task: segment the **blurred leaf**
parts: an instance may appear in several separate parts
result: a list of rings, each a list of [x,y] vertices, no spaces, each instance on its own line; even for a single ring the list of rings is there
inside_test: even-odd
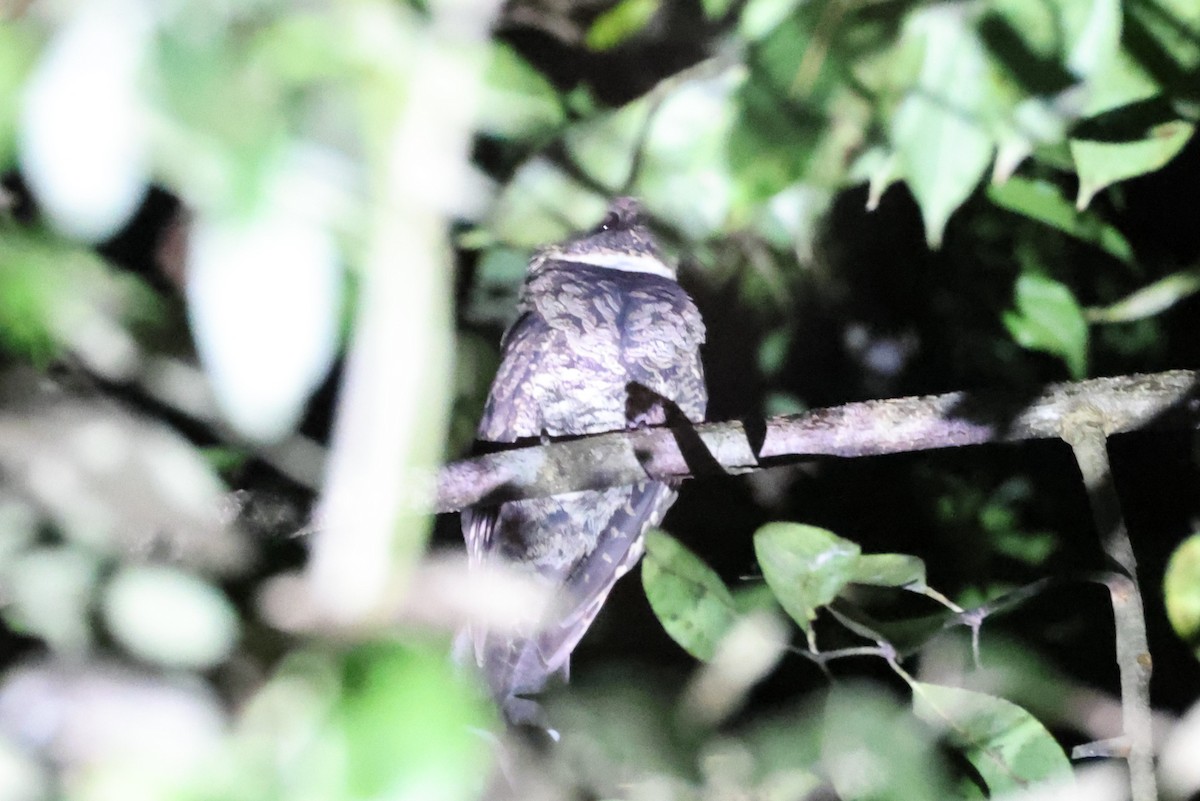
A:
[[[196,577],[172,568],[143,565],[125,567],[119,571],[106,588],[103,609],[108,628],[118,642],[140,659],[171,668],[202,669],[213,667],[228,656],[237,642],[240,627],[238,613],[220,590]]]
[[[839,797],[848,801],[941,801],[955,796],[949,790],[946,770],[939,758],[934,739],[925,727],[893,699],[871,685],[859,684],[850,686],[837,686],[829,693],[824,714],[821,752],[823,766]]]
[[[169,186],[195,206],[207,210],[218,209],[243,215],[260,205],[267,175],[277,166],[279,151],[286,145],[289,118],[286,95],[289,90],[282,76],[248,68],[249,55],[241,38],[193,36],[188,30],[168,29],[157,41],[155,97],[161,124],[156,130],[158,167]]]
[[[1092,244],[1127,264],[1133,261],[1132,247],[1116,227],[1104,221],[1096,214],[1077,210],[1062,194],[1057,186],[1047,181],[1014,177],[1002,184],[989,186],[988,195],[991,200],[1001,207],[1044,223],[1082,241]]]
[[[1163,595],[1168,618],[1177,635],[1191,647],[1196,657],[1200,660],[1200,534],[1192,534],[1176,547],[1169,560],[1163,582]]]
[[[140,206],[150,183],[149,132],[139,80],[150,50],[153,23],[149,6],[135,2],[86,3],[75,7],[44,48],[24,88],[19,119],[18,138],[21,171],[45,215],[55,227],[70,236],[92,242],[110,238],[124,226]]]
[[[379,643],[360,646],[345,656],[342,675],[343,689],[334,720],[346,747],[345,779],[350,798],[453,799],[476,797],[483,789],[493,752],[485,733],[495,725],[488,703],[460,676],[447,669],[444,653],[434,649],[417,648],[396,643]]]
[[[649,211],[668,220],[689,240],[700,241],[720,234],[726,226],[737,185],[730,173],[727,145],[734,119],[732,96],[743,79],[743,69],[732,66],[715,75],[689,80],[675,87],[660,103],[649,120],[641,160],[632,191],[640,195]]]
[[[75,247],[54,239],[14,228],[0,228],[0,345],[36,364],[43,364],[64,350],[72,352],[93,370],[113,380],[123,380],[136,365],[140,349],[127,329],[135,322],[157,319],[163,310],[160,299],[133,274],[113,270],[91,250]]]
[[[733,597],[718,575],[676,540],[660,530],[653,530],[646,535],[646,553],[642,567],[642,580],[648,601],[667,633],[690,654],[704,662],[712,659],[720,642],[735,622],[738,608]]]
[[[1017,310],[1003,313],[1003,322],[1013,339],[1024,348],[1050,353],[1064,360],[1073,378],[1083,378],[1087,372],[1088,329],[1082,310],[1069,288],[1063,284],[1045,276],[1024,272],[1017,280],[1015,291]]]
[[[178,565],[223,574],[243,572],[252,558],[248,542],[221,517],[223,488],[210,467],[190,443],[165,425],[134,415],[115,402],[75,397],[45,376],[28,369],[11,369],[0,376],[0,471],[10,479],[10,489],[34,501],[66,538],[91,550],[123,558],[131,554],[168,553]]]
[[[14,801],[38,801],[55,797],[51,791],[52,783],[49,769],[42,764],[24,748],[12,741],[8,735],[0,733],[0,797]]]
[[[1086,208],[1096,193],[1114,183],[1158,170],[1172,159],[1188,142],[1194,131],[1194,125],[1176,118],[1170,108],[1159,102],[1143,102],[1108,111],[1076,130],[1071,141],[1071,151],[1080,180],[1076,206],[1081,209]]]
[[[904,177],[920,205],[930,248],[939,247],[948,218],[974,190],[992,157],[993,143],[985,128],[988,111],[984,104],[990,96],[985,87],[986,63],[982,46],[970,26],[965,7],[942,5],[924,8],[909,19],[902,36],[922,48],[922,59],[916,85],[909,88],[890,120],[890,143],[899,160]]]
[[[739,614],[745,614],[762,609],[777,609],[779,606],[774,594],[769,585],[762,581],[755,581],[734,587],[732,593],[736,609]]]
[[[586,34],[585,43],[590,49],[600,51],[612,49],[622,44],[645,28],[660,8],[661,0],[619,0],[619,2],[597,17]]]
[[[215,692],[195,675],[173,676],[75,656],[71,658],[26,660],[3,673],[0,696],[5,734],[16,735],[25,751],[53,764],[57,780],[68,774],[87,777],[87,789],[73,788],[65,797],[82,799],[179,797],[180,782],[192,777],[216,756],[225,723],[225,714]],[[60,786],[52,798],[64,797]]]
[[[644,137],[652,114],[656,109],[649,96],[643,96],[614,111],[605,113],[570,127],[564,133],[564,146],[576,165],[598,184],[614,191],[626,185],[632,176],[633,168],[641,147],[645,146]]]
[[[925,563],[920,558],[906,554],[885,554],[863,554],[859,556],[853,567],[850,580],[852,583],[886,587],[903,587],[911,585],[924,585],[926,578]]]
[[[497,242],[516,248],[532,248],[561,240],[581,230],[586,230],[602,218],[607,202],[605,198],[581,184],[548,160],[538,157],[525,162],[505,186],[493,208],[487,227]]]
[[[480,132],[511,139],[535,137],[561,126],[564,120],[564,108],[553,85],[512,48],[502,43],[496,43],[493,48],[478,116]]]
[[[336,354],[341,287],[341,264],[335,240],[324,220],[314,219],[291,208],[271,206],[245,220],[220,216],[199,216],[188,235],[186,291],[189,317],[199,353],[221,409],[237,430],[252,440],[265,442],[280,439],[298,423],[311,392],[323,381]]]
[[[3,612],[8,625],[24,634],[42,639],[52,649],[69,657],[78,657],[87,652],[92,643],[93,635],[91,630],[93,594],[100,574],[101,564],[96,555],[76,547],[57,546],[33,548],[18,555],[0,560],[0,583],[4,588],[6,599]]]
[[[859,546],[824,529],[796,523],[775,522],[764,525],[754,535],[755,552],[764,576],[784,610],[807,632],[818,609],[832,601],[852,578],[860,553]]]
[[[1026,790],[1029,784],[1046,781],[1066,781],[1072,777],[1071,765],[1061,747],[1041,723],[1020,707],[1001,698],[967,690],[916,682],[913,686],[914,710],[917,716],[938,728],[945,728],[949,742],[960,749],[982,777],[991,796]]]
[[[741,37],[749,41],[755,41],[767,35],[778,28],[799,4],[798,0],[749,0],[741,10],[738,31]]]
[[[6,172],[11,168],[15,152],[15,141],[18,111],[20,107],[21,89],[34,63],[38,50],[38,36],[21,20],[6,20],[0,27],[0,172]]]
[[[1124,19],[1126,48],[1132,57],[1162,88],[1195,108],[1196,101],[1200,101],[1200,89],[1196,84],[1196,72],[1200,65],[1200,8],[1188,0],[1135,0],[1124,4],[1125,15]]]
[[[795,182],[804,174],[818,139],[824,127],[825,120],[809,106],[793,102],[777,90],[767,87],[764,80],[749,79],[743,83],[736,95],[738,114],[728,138],[728,157],[740,205],[752,206],[773,196]]]
[[[507,327],[515,318],[518,294],[526,271],[529,258],[529,252],[503,247],[491,247],[482,253],[476,267],[465,314],[472,323]]]
[[[706,16],[710,20],[718,20],[725,16],[733,6],[733,0],[700,0]]]
[[[792,331],[788,328],[779,328],[766,334],[760,343],[758,349],[758,369],[765,376],[773,376],[779,373],[783,367],[789,350],[792,344]]]
[[[1141,320],[1158,315],[1200,290],[1200,270],[1193,269],[1174,273],[1134,292],[1117,302],[1104,307],[1086,309],[1086,317],[1089,322],[1098,323],[1120,323]]]

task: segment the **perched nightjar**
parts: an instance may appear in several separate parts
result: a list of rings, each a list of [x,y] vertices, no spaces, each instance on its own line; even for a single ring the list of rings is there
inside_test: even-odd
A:
[[[699,349],[705,338],[705,327],[692,300],[678,284],[675,268],[663,258],[635,199],[618,198],[598,227],[579,237],[541,249],[531,258],[519,302],[518,317],[502,339],[502,361],[489,393],[477,436],[482,443],[511,443],[522,440],[613,431],[666,423],[679,414],[696,423],[704,419],[707,397]],[[639,561],[646,529],[659,523],[677,495],[673,484],[647,479],[629,485],[512,502],[464,511],[463,527],[470,560],[475,566],[498,560],[552,586],[559,602],[534,630],[521,635],[472,630],[475,656],[496,700],[511,723],[539,723],[540,707],[526,696],[540,692],[554,673],[567,674],[570,655],[596,616],[616,581]]]

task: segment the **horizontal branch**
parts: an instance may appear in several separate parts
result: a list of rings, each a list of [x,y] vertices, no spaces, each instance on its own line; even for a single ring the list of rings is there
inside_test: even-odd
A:
[[[497,452],[449,464],[439,472],[437,488],[437,512],[450,512],[469,506],[627,484],[648,477],[673,481],[700,475],[738,474],[819,457],[855,457],[1060,437],[1062,419],[1084,404],[1099,413],[1107,436],[1148,428],[1182,428],[1200,425],[1199,372],[1180,370],[1154,374],[1122,376],[1048,385],[1033,393],[971,392],[859,402],[770,419],[706,423],[691,427],[660,427],[610,433]]]

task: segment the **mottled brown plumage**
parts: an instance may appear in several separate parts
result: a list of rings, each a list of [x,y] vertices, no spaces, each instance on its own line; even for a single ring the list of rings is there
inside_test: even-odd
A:
[[[541,250],[532,258],[519,304],[519,317],[502,339],[503,356],[477,433],[483,442],[509,443],[528,438],[596,433],[664,423],[673,408],[694,422],[703,421],[707,401],[699,350],[706,334],[697,309],[675,280],[675,271],[664,261],[632,198],[615,200],[602,224],[587,235]],[[463,515],[464,533],[473,564],[498,559],[549,582],[560,598],[556,613],[526,637],[473,631],[476,657],[508,718],[514,722],[533,722],[537,705],[522,696],[539,692],[554,672],[566,674],[571,652],[589,627],[617,579],[635,565],[642,553],[644,531],[659,523],[676,496],[673,486],[649,479],[631,485],[507,503],[498,508],[469,510]]]

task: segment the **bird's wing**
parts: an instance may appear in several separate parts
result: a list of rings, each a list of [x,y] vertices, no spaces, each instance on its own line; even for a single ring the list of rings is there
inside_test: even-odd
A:
[[[662,482],[647,480],[631,485],[600,491],[617,499],[617,506],[600,532],[594,549],[578,562],[566,577],[561,592],[565,607],[560,618],[546,625],[538,639],[538,647],[548,673],[567,668],[570,654],[589,628],[616,582],[637,564],[644,550],[644,535],[649,528],[658,524],[676,496],[674,488]]]

